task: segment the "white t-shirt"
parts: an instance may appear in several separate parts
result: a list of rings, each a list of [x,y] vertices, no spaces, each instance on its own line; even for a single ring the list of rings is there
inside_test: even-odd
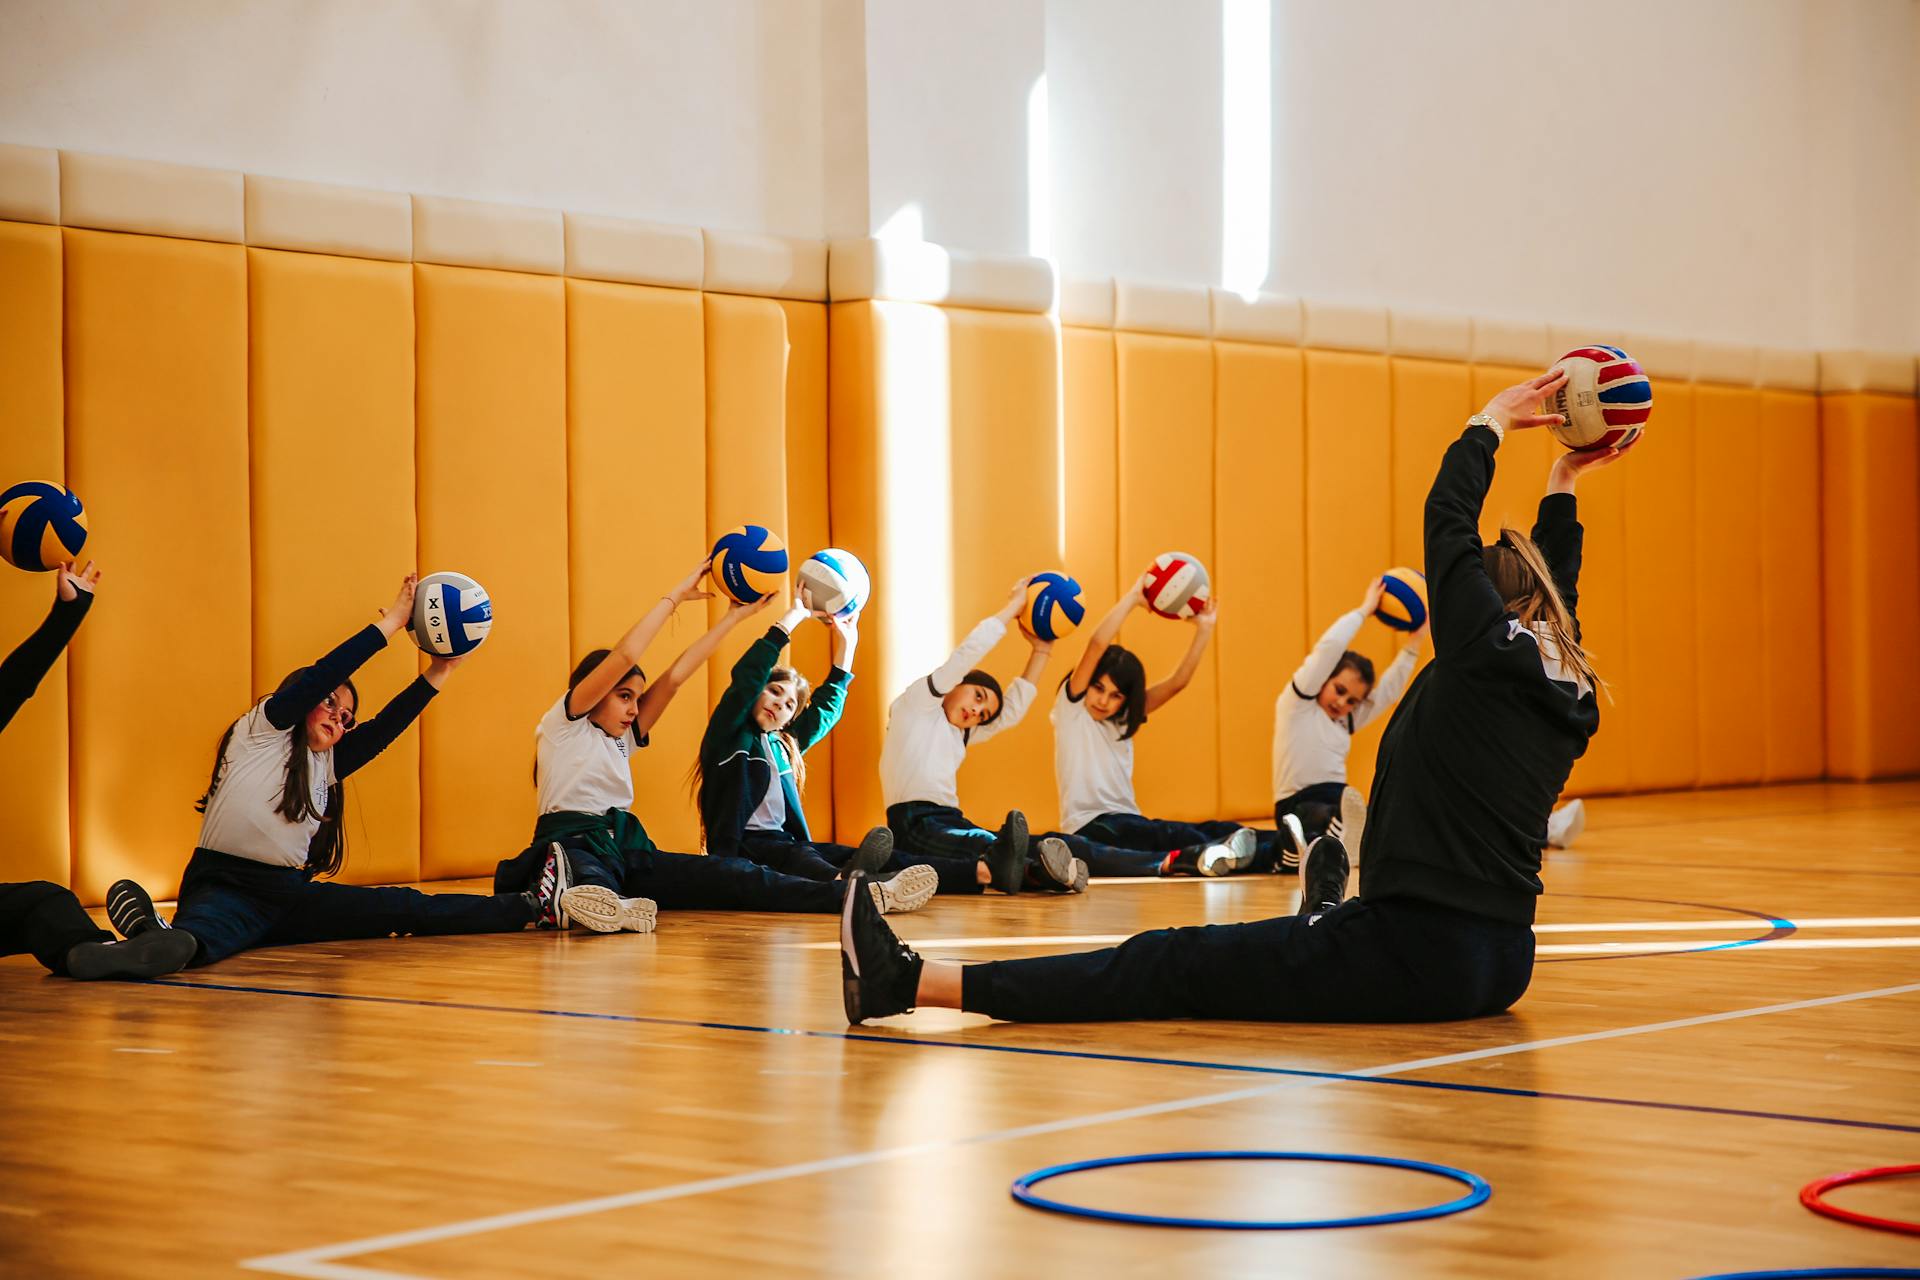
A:
[[[292,730],[275,728],[268,719],[263,700],[236,722],[226,748],[220,781],[208,804],[197,843],[199,847],[271,865],[305,867],[310,844],[322,821],[317,816],[290,823],[278,813],[294,744]],[[335,781],[331,751],[315,753],[300,745],[308,754],[308,775],[314,813],[325,813],[328,791]]]
[[[787,761],[784,749],[769,735],[762,735],[762,748],[767,758],[777,762],[778,771],[770,779],[765,795],[747,823],[748,830],[778,831],[783,829],[787,814],[783,776],[791,773],[791,765]]]
[[[977,745],[1019,723],[1036,694],[1033,684],[1020,677],[1005,686],[1001,713],[992,723],[972,730],[970,736],[947,720],[942,700],[1005,635],[1005,624],[993,616],[978,624],[941,667],[928,677],[917,679],[892,703],[879,766],[885,805],[919,801],[958,809],[957,775],[969,745]]]
[[[634,792],[629,760],[638,745],[630,729],[615,739],[585,716],[569,717],[565,694],[542,717],[536,729],[536,767],[539,813],[566,811],[596,813],[632,807]]]
[[[1133,789],[1134,742],[1123,738],[1118,716],[1103,722],[1095,719],[1087,709],[1084,697],[1073,699],[1063,681],[1049,716],[1055,728],[1055,765],[1063,830],[1076,832],[1103,815],[1113,813],[1140,814]]]
[[[1337,619],[1322,636],[1276,701],[1272,761],[1274,796],[1276,803],[1313,784],[1346,782],[1346,763],[1354,734],[1401,698],[1412,678],[1417,659],[1415,648],[1403,648],[1366,697],[1349,716],[1334,721],[1317,705],[1318,692],[1338,667],[1339,660],[1363,626],[1365,614],[1357,609]]]

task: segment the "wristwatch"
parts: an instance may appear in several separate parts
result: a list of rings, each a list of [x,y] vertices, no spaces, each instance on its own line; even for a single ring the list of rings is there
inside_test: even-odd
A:
[[[1467,426],[1485,426],[1495,434],[1496,438],[1503,441],[1505,429],[1495,416],[1481,412],[1473,415],[1467,420]]]

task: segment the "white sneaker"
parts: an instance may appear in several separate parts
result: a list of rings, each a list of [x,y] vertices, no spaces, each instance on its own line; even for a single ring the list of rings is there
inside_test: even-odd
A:
[[[1075,893],[1086,893],[1090,882],[1090,869],[1084,860],[1074,857],[1071,864],[1071,877],[1070,890]]]
[[[926,905],[936,893],[938,886],[938,874],[931,866],[913,864],[884,880],[867,880],[875,905],[883,915],[916,911]]]
[[[1356,787],[1348,786],[1342,790],[1341,815],[1338,823],[1339,837],[1348,854],[1352,868],[1357,871],[1361,860],[1362,839],[1367,817],[1367,807],[1364,795]]]
[[[1547,845],[1558,848],[1568,848],[1585,830],[1585,813],[1583,800],[1576,799],[1562,806],[1550,815],[1548,826]]]
[[[656,928],[657,908],[653,901],[645,898],[624,898],[606,887],[586,885],[568,888],[560,899],[560,910],[569,920],[595,932],[608,933],[622,931],[641,933],[653,932]]]
[[[1244,871],[1252,865],[1257,854],[1257,841],[1253,831],[1244,827],[1236,830],[1223,842],[1231,856],[1230,872]]]
[[[1289,839],[1289,847],[1280,853],[1279,870],[1298,873],[1304,858],[1308,842],[1302,825],[1297,816],[1289,813],[1282,817],[1281,824]]]

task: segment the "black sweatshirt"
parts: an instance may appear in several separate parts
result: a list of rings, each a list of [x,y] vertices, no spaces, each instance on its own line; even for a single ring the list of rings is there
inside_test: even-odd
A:
[[[1382,737],[1361,856],[1361,895],[1364,899],[1413,898],[1511,922],[1530,924],[1534,917],[1547,819],[1572,768],[1599,724],[1596,693],[1546,675],[1537,638],[1508,611],[1485,570],[1478,526],[1500,439],[1488,427],[1474,426],[1447,449],[1425,508],[1425,552],[1435,657],[1415,680]],[[1576,609],[1582,538],[1573,495],[1544,496],[1532,536],[1546,557],[1569,611]]]
[[[369,624],[312,664],[295,672],[280,690],[266,700],[265,714],[276,729],[290,729],[386,645],[386,636],[375,626]],[[422,712],[438,691],[420,675],[369,720],[357,720],[354,728],[342,736],[332,751],[335,778],[342,781],[386,749]]]
[[[0,729],[4,729],[25,702],[29,699],[75,633],[95,599],[91,591],[79,590],[75,601],[58,599],[44,622],[0,664]]]

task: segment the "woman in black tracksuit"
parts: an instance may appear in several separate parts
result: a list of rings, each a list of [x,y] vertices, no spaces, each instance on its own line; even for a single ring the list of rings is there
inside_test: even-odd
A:
[[[1308,853],[1301,914],[1251,923],[1153,931],[1107,950],[964,966],[920,960],[853,896],[843,924],[843,989],[851,1022],[935,1004],[1022,1021],[1206,1018],[1293,1021],[1425,1021],[1485,1016],[1504,1011],[1526,991],[1533,965],[1533,919],[1547,819],[1562,785],[1598,726],[1597,679],[1578,642],[1575,612],[1582,537],[1572,490],[1580,472],[1618,456],[1613,450],[1564,457],[1556,462],[1531,540],[1508,530],[1494,547],[1482,547],[1477,526],[1504,431],[1558,422],[1539,407],[1565,378],[1551,373],[1501,392],[1448,449],[1425,505],[1425,549],[1436,657],[1416,680],[1382,738],[1363,849],[1360,897],[1343,903],[1348,858],[1337,840],[1323,837]]]

